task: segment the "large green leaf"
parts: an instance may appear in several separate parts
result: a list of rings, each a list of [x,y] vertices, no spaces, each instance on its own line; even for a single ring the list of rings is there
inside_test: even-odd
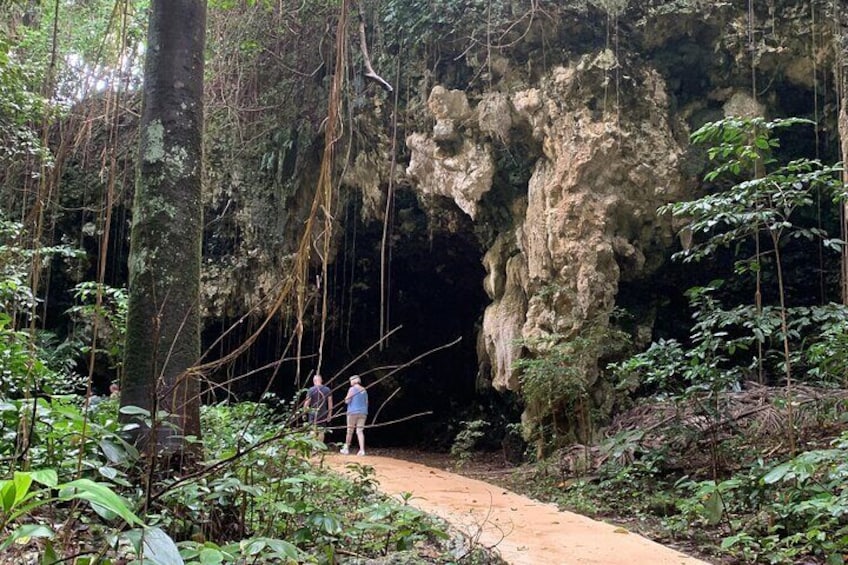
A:
[[[297,547],[289,542],[283,540],[267,538],[266,541],[269,547],[275,552],[276,556],[282,558],[284,557],[290,560],[298,561],[299,555]]]
[[[33,481],[51,488],[56,487],[58,483],[58,477],[57,472],[53,469],[43,469],[30,472]]]
[[[324,532],[331,535],[336,535],[341,533],[342,529],[341,523],[337,517],[333,515],[320,512],[309,517],[308,522]]]
[[[158,527],[153,527],[145,529],[143,536],[143,549],[145,562],[149,562],[155,565],[184,565],[184,562],[179,552],[178,548],[170,536]]]
[[[61,485],[60,498],[64,500],[77,499],[90,501],[118,515],[129,525],[142,524],[141,520],[130,510],[126,501],[106,484],[93,482],[89,479],[79,479]]]
[[[15,495],[13,503],[13,506],[17,506],[26,496],[28,493],[32,483],[32,477],[30,473],[16,471],[14,474]]]
[[[219,550],[212,548],[207,547],[200,550],[199,554],[199,558],[201,565],[216,565],[224,562],[224,554]]]
[[[709,494],[707,499],[704,504],[706,516],[709,524],[714,525],[718,524],[721,520],[724,510],[724,506],[721,494],[716,491],[714,491]]]
[[[779,465],[770,470],[762,479],[765,484],[773,484],[783,480],[790,472],[791,464],[788,462]]]
[[[6,401],[0,401],[0,413],[5,412],[17,412],[19,407],[14,404]],[[2,328],[2,324],[0,324],[0,329]]]
[[[14,482],[11,480],[0,481],[0,504],[5,513],[9,513],[14,507],[16,498],[16,490]]]
[[[100,439],[99,445],[102,451],[110,463],[117,464],[124,462],[127,458],[126,452],[118,445],[106,438]]]
[[[294,561],[298,561],[299,555],[297,547],[291,543],[284,540],[264,537],[259,537],[241,541],[242,550],[246,555],[259,557],[267,549],[271,551],[273,557]]]

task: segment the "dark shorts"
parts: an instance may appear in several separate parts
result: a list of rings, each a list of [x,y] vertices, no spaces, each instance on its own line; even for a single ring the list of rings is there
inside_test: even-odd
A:
[[[328,427],[329,423],[326,418],[326,415],[322,418],[318,418],[314,415],[310,415],[308,419],[308,423],[312,426],[326,428],[324,427]]]

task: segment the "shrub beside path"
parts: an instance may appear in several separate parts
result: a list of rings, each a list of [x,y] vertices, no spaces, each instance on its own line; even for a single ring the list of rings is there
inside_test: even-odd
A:
[[[424,511],[441,517],[484,546],[494,547],[506,561],[514,565],[558,565],[581,564],[616,565],[707,565],[705,562],[632,533],[623,528],[557,509],[554,505],[541,503],[491,484],[420,464],[381,456],[364,457],[328,455],[324,462],[339,471],[346,471],[345,464],[354,462],[373,466],[382,491],[393,496],[412,492],[411,504]]]

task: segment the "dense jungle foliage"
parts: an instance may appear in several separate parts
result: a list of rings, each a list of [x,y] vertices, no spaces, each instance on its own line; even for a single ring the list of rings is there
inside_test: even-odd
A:
[[[495,562],[471,540],[408,504],[381,496],[367,461],[350,467],[352,479],[332,474],[319,462],[325,449],[302,424],[301,391],[241,401],[210,378],[203,396],[201,458],[177,472],[132,444],[135,427],[160,415],[119,404],[106,390],[123,376],[127,310],[127,257],[148,1],[144,0],[0,1],[0,521],[0,561],[51,563],[352,563],[399,553],[427,562]],[[456,407],[447,441],[460,469],[473,460],[474,449],[503,449],[506,458],[526,461],[507,484],[581,512],[618,520],[722,563],[844,563],[848,552],[848,314],[839,293],[846,194],[834,118],[824,126],[803,118],[731,118],[697,123],[691,136],[702,196],[658,210],[683,227],[679,252],[663,274],[685,286],[673,323],[661,321],[642,348],[632,307],[618,305],[611,323],[522,345],[544,353],[516,362],[521,388],[517,403],[539,405],[533,435],[501,404]],[[310,202],[305,188],[315,186],[323,142],[338,1],[211,0],[209,4],[205,170],[204,313],[217,324],[241,319],[252,298],[267,299],[275,285],[256,285],[252,274],[265,269],[289,273]],[[403,137],[425,122],[426,95],[435,82],[476,92],[510,87],[493,54],[514,47],[513,64],[532,78],[545,73],[551,53],[568,54],[575,44],[626,51],[653,45],[642,20],[737,8],[732,2],[654,1],[635,8],[625,0],[559,2],[488,0],[383,0],[358,6],[368,31],[374,65],[395,87],[395,93],[368,90],[362,51],[351,52],[343,120],[347,150],[387,141],[392,122],[397,143],[389,160],[409,160]],[[574,369],[587,356],[604,360],[598,371],[615,381],[614,416],[608,422],[593,412],[585,375]],[[526,185],[533,162],[497,145],[509,182]],[[511,227],[501,205],[471,236],[490,244],[495,228]],[[812,19],[828,17],[839,25],[841,2],[812,2]],[[667,63],[669,69],[699,61],[705,55],[693,52]],[[353,205],[351,215],[365,214],[364,198],[339,191]],[[291,330],[297,306],[289,306],[278,325]],[[821,115],[835,114],[836,99],[824,97]],[[698,86],[684,85],[677,92],[681,106]],[[396,177],[374,164],[380,184]],[[763,35],[763,57],[774,47]],[[748,77],[747,67],[727,75]],[[633,32],[618,43],[620,28]]]
[[[326,449],[301,422],[302,397],[280,402],[272,393],[255,402],[209,402],[202,410],[202,458],[189,464],[155,461],[156,455],[133,444],[133,431],[162,416],[131,406],[118,407],[117,394],[107,395],[108,382],[122,383],[127,319],[127,291],[104,280],[125,284],[121,250],[126,244],[125,220],[118,223],[118,241],[109,242],[112,207],[126,215],[133,148],[123,127],[137,107],[148,2],[7,2],[0,6],[0,181],[3,185],[0,224],[0,450],[4,479],[0,481],[0,552],[1,562],[76,563],[318,563],[353,562],[398,553],[413,562],[419,554],[436,563],[492,561],[469,540],[402,501],[378,494],[372,468],[364,464],[350,465],[351,476],[342,477],[323,467],[320,457]],[[108,125],[84,140],[88,120]],[[52,192],[63,180],[79,191]],[[82,204],[69,214],[61,207],[80,198]],[[309,8],[330,14],[336,7],[315,5]],[[64,235],[48,246],[57,227]],[[55,294],[47,290],[51,284],[62,288]]]
[[[698,200],[673,204],[660,211],[688,218],[693,240],[676,258],[686,263],[704,261],[730,247],[732,263],[727,280],[716,279],[687,291],[693,323],[686,339],[659,339],[645,351],[608,366],[623,387],[647,398],[619,414],[596,444],[569,446],[539,464],[532,493],[591,515],[634,515],[634,522],[664,538],[708,547],[720,540],[709,552],[720,561],[784,563],[811,562],[842,563],[848,542],[846,518],[846,439],[846,385],[842,350],[848,311],[844,305],[806,299],[793,293],[794,277],[815,277],[813,270],[784,269],[785,251],[799,241],[814,241],[838,249],[844,242],[828,236],[811,212],[817,202],[844,202],[846,195],[840,168],[802,157],[783,163],[773,156],[780,146],[777,133],[800,124],[797,120],[730,119],[705,125],[693,134],[693,142],[709,145],[709,155],[716,165],[706,177],[720,186]],[[528,362],[528,378],[561,370],[562,357]],[[739,287],[746,288],[756,300],[739,302]],[[566,360],[582,343],[560,348]]]

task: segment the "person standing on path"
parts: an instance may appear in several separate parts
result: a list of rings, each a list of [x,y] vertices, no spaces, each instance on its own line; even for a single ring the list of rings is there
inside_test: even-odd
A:
[[[327,426],[333,409],[333,402],[331,390],[327,386],[323,385],[323,380],[321,374],[316,374],[313,378],[313,386],[308,389],[306,397],[304,401],[304,408],[307,412],[307,420],[314,430],[315,435],[318,440],[323,443]]]
[[[364,429],[368,411],[368,397],[367,390],[361,385],[361,381],[358,375],[355,375],[350,378],[350,387],[345,398],[345,402],[347,405],[347,421],[346,440],[339,453],[344,455],[348,454],[354,430],[356,431],[359,447],[357,455],[364,456],[365,452]]]

